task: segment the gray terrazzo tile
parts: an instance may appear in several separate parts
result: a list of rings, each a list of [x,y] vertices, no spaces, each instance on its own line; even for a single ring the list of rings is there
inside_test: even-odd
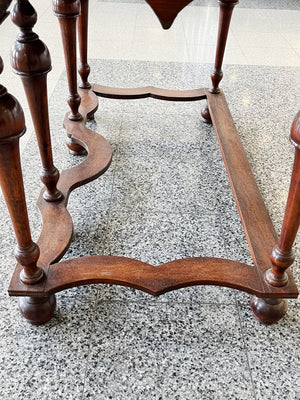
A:
[[[163,111],[157,108],[154,100],[148,99],[148,107],[151,113],[145,113],[145,108],[136,102],[132,104],[131,110],[123,114],[120,138],[121,142],[127,142],[134,143],[143,140],[148,140],[157,145],[169,145],[169,152],[173,145],[176,150],[176,144],[197,144],[207,150],[208,155],[214,148],[218,147],[215,143],[207,140],[211,138],[211,128],[203,124],[202,118],[199,114],[200,107],[199,102],[196,108],[189,112],[182,112],[182,105],[185,103],[174,103],[175,108],[171,110],[166,107]],[[188,153],[185,158],[189,158]],[[134,116],[132,110],[135,111]]]
[[[1,318],[1,350],[0,354],[1,362],[6,368],[1,368],[0,375],[1,386],[0,395],[2,399],[26,399],[34,396],[40,399],[70,399],[79,398],[83,389],[84,368],[89,350],[90,337],[93,324],[93,314],[90,310],[92,304],[78,301],[64,302],[59,299],[60,303],[53,319],[43,327],[34,327],[24,322],[21,317],[15,304],[6,302],[8,309],[0,308]]]
[[[215,214],[191,214],[179,215],[170,214],[166,215],[162,213],[158,214],[140,213],[136,211],[124,214],[115,212],[111,217],[110,227],[106,237],[105,254],[118,255],[134,258],[156,265],[179,258],[198,256],[207,256],[227,258],[226,250],[222,239],[221,226],[218,227]],[[100,288],[100,298],[104,300],[138,300],[153,301],[157,302],[174,301],[187,302],[194,301],[202,303],[235,303],[235,290],[205,286],[183,289],[178,292],[168,293],[156,299],[151,298],[148,294],[131,289],[117,287],[105,286]]]
[[[201,256],[205,257],[208,256],[220,257],[225,256],[224,242],[218,224],[218,220],[216,215],[207,213],[206,215],[176,214],[165,214],[135,213],[131,215],[127,213],[119,213],[112,215],[110,229],[106,239],[110,254],[135,258],[153,265],[157,265],[180,258]]]
[[[149,305],[134,303],[125,304],[117,302],[113,303],[101,302],[95,320],[96,329],[92,339],[92,347],[86,379],[86,385],[83,398],[113,399],[145,398],[149,399],[190,398],[199,398],[214,399],[219,397],[226,399],[254,399],[253,395],[250,376],[241,338],[241,332],[235,306],[213,306],[166,304]],[[226,370],[226,380],[215,378],[224,376]]]
[[[230,215],[228,212],[221,214],[220,221],[222,225],[223,232],[223,236],[225,241],[225,246],[229,259],[235,260],[249,265],[253,265],[252,259],[250,253],[244,231],[236,208],[235,210],[231,210]]]
[[[180,303],[189,303],[212,304],[235,304],[237,291],[224,287],[208,286],[210,285],[190,287],[168,292],[158,297],[153,297],[146,293],[134,289],[111,285],[101,285],[99,292],[99,299],[106,301],[134,301],[143,302],[148,304],[155,303],[165,303],[169,302]]]
[[[300,323],[300,311],[299,306],[290,308],[285,318],[275,325],[267,327],[259,324],[252,318],[251,311],[247,308],[241,307],[240,312],[245,340],[253,381],[257,395],[257,399],[261,400],[269,398],[288,400],[297,400],[300,396],[300,385],[299,387],[300,373],[299,353],[300,341],[299,329]]]
[[[193,65],[189,63],[182,63],[172,62],[168,63],[154,62],[149,63],[144,61],[143,72],[141,75],[139,61],[132,61],[130,64],[130,71],[128,77],[128,84],[138,87],[141,86],[151,86],[162,87],[166,89],[176,90],[193,89],[194,87],[194,80]]]
[[[145,156],[142,163],[138,161],[141,154],[153,154],[147,151],[147,146],[140,146],[139,149],[144,148],[144,152],[140,150],[136,159],[136,166],[133,170],[128,167],[133,159],[132,154],[126,159],[126,153],[120,154],[120,163],[115,178],[115,183],[112,204],[113,210],[119,206],[128,209],[146,209],[153,212],[173,213],[192,212],[205,212],[207,209],[212,211],[216,210],[218,199],[217,195],[221,184],[218,173],[217,167],[213,176],[217,178],[213,183],[210,171],[207,165],[207,160],[198,149],[193,149],[189,146],[185,146],[190,157],[187,161],[181,151],[183,147],[180,147],[179,155],[175,162],[175,150],[168,151],[165,163],[165,158],[158,160],[154,155],[151,159],[151,164],[145,164]]]

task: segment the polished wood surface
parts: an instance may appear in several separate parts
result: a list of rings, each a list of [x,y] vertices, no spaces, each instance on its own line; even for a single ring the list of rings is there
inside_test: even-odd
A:
[[[166,90],[153,87],[118,89],[88,83],[90,69],[87,60],[88,0],[54,0],[53,7],[61,29],[68,80],[70,112],[66,114],[64,125],[67,132],[67,144],[73,155],[87,153],[86,159],[78,165],[59,174],[53,164],[49,125],[47,97],[47,74],[51,66],[47,47],[32,30],[36,20],[36,15],[28,0],[17,0],[13,13],[13,21],[22,31],[14,47],[12,59],[14,69],[20,75],[24,85],[31,111],[39,144],[43,168],[42,180],[45,186],[42,190],[38,202],[43,221],[42,231],[36,245],[31,239],[23,186],[18,144],[19,137],[24,131],[24,119],[22,109],[14,98],[7,94],[6,88],[0,87],[0,182],[15,230],[19,247],[16,256],[18,262],[9,287],[9,294],[21,297],[19,304],[21,312],[28,321],[34,324],[42,324],[51,318],[55,308],[55,293],[71,287],[95,283],[108,283],[132,287],[156,296],[172,290],[195,285],[215,285],[229,287],[252,294],[251,307],[256,318],[266,324],[273,324],[283,317],[287,310],[286,298],[298,297],[298,291],[289,268],[293,261],[292,246],[299,227],[300,131],[300,112],[296,117],[292,126],[291,139],[295,147],[295,159],[286,211],[281,233],[278,239],[244,151],[223,93],[218,87],[222,78],[222,64],[232,12],[238,0],[220,0],[219,27],[214,70],[211,77],[213,87],[183,91]],[[112,154],[111,147],[104,137],[86,128],[86,120],[94,115],[98,106],[97,96],[122,99],[135,99],[149,97],[170,101],[194,101],[206,99],[207,105],[201,113],[206,122],[212,123],[217,137],[228,176],[255,267],[231,260],[205,257],[188,258],[169,262],[157,267],[136,260],[123,257],[103,256],[83,257],[60,262],[72,239],[73,222],[67,209],[69,194],[76,188],[102,175],[110,166]],[[147,0],[164,28],[169,28],[178,14],[190,1]],[[76,30],[78,30],[81,88],[77,89],[76,40]]]
[[[161,100],[174,101],[194,101],[201,100],[206,98],[206,89],[197,89],[191,90],[181,91],[162,89],[157,88],[150,86],[149,87],[131,88],[129,89],[108,87],[95,84],[93,84],[92,89],[95,94],[99,96],[107,98],[122,99],[136,99],[147,98],[149,97]]]
[[[1,0],[0,5],[0,24],[8,17],[9,13],[7,10],[10,5],[10,4],[12,0]]]
[[[48,201],[57,201],[62,198],[62,194],[56,187],[59,177],[59,173],[53,162],[50,133],[47,92],[47,74],[51,69],[51,61],[49,52],[47,47],[32,30],[37,21],[37,16],[35,10],[27,0],[22,1],[17,1],[12,11],[12,20],[21,30],[16,42],[12,50],[11,59],[12,66],[17,74],[21,77],[27,98],[37,138],[42,162],[42,166],[41,179],[45,186],[44,198]]]
[[[88,81],[88,77],[90,72],[90,67],[88,63],[87,56],[88,32],[88,20],[89,0],[81,0],[81,12],[78,18],[78,41],[79,45],[80,65],[78,71],[81,78],[81,82],[79,86],[82,89],[89,89],[91,86]]]
[[[222,66],[227,39],[233,10],[234,6],[238,4],[238,0],[219,0],[220,8],[219,22],[218,31],[216,51],[214,69],[211,76],[212,84],[211,92],[216,94],[220,92],[219,85],[223,77]]]
[[[184,7],[194,0],[172,0],[172,6],[168,1],[154,0],[145,0],[150,6],[153,10],[158,18],[164,30],[165,29],[169,29],[172,25],[178,14]]]

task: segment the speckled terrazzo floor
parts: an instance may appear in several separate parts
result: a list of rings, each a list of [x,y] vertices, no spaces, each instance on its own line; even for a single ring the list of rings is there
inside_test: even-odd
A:
[[[298,400],[300,396],[299,329],[300,315],[299,301],[291,301],[287,316],[275,326],[267,327],[261,325],[252,317],[248,295],[225,288],[199,287],[172,292],[157,299],[131,289],[105,285],[74,288],[57,294],[58,305],[54,318],[44,327],[32,327],[19,316],[16,299],[9,299],[6,292],[14,263],[13,251],[14,239],[6,210],[1,197],[1,232],[0,351],[0,399],[98,399],[201,399],[206,400],[225,399],[276,399]],[[74,220],[75,230],[74,241],[64,258],[95,254],[124,255],[157,264],[176,258],[198,255],[226,257],[252,263],[250,257],[212,128],[202,122],[199,113],[201,103],[167,103],[149,99],[127,102],[101,99],[96,119],[88,124],[108,139],[114,150],[112,166],[103,177],[73,192],[69,208]],[[293,157],[293,149],[288,140],[290,125],[299,103],[300,68],[227,65],[224,69],[223,87],[243,143],[275,227],[279,231],[283,215]],[[137,86],[147,84],[178,89],[209,85],[210,65],[153,62],[92,60],[92,80],[106,85]],[[81,160],[69,155],[64,146],[65,133],[61,126],[65,110],[66,77],[62,75],[50,100],[50,110],[55,161],[60,171]],[[40,220],[35,204],[40,186],[38,175],[39,160],[36,143],[32,137],[22,156],[30,219],[34,238],[38,236]],[[300,281],[299,262],[293,268],[298,285]]]

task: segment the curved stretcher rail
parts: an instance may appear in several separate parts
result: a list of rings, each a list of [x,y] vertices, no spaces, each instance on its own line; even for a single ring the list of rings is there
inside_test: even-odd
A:
[[[206,93],[207,89],[203,89],[181,90],[171,90],[158,88],[151,86],[136,88],[119,88],[109,87],[95,84],[91,86],[93,91],[97,96],[108,98],[121,99],[138,99],[151,97],[156,99],[170,101],[194,101],[201,100],[206,98]]]

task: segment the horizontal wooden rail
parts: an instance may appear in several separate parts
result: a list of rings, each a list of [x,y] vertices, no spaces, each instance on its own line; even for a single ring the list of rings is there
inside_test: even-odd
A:
[[[265,271],[272,267],[270,256],[273,248],[277,242],[278,238],[267,210],[263,199],[253,174],[238,133],[228,107],[225,97],[223,93],[217,95],[207,92],[207,101],[213,125],[217,138],[234,197],[252,257],[255,265],[259,271],[259,275],[266,292],[272,292],[273,288],[267,284],[264,278]],[[296,285],[291,272],[288,269],[289,283],[296,289]]]
[[[275,289],[273,293],[265,293],[257,274],[256,268],[239,262],[226,259],[204,257],[175,260],[156,267],[137,260],[124,257],[110,256],[88,256],[67,260],[49,266],[47,277],[43,282],[31,286],[20,283],[18,290],[15,285],[13,291],[9,290],[9,295],[20,296],[47,296],[71,287],[99,283],[125,286],[141,290],[154,296],[158,296],[170,291],[186,287],[198,285],[214,285],[227,287],[239,290],[262,297],[277,298],[287,297],[292,298],[297,297],[298,291],[290,292],[288,287],[280,291],[280,295]]]
[[[98,96],[107,98],[122,99],[138,99],[151,97],[156,99],[170,101],[196,101],[201,100],[206,98],[206,89],[202,89],[184,90],[181,91],[177,90],[171,90],[158,88],[150,86],[137,88],[118,88],[103,86],[97,84],[93,84],[92,87],[93,92]]]

